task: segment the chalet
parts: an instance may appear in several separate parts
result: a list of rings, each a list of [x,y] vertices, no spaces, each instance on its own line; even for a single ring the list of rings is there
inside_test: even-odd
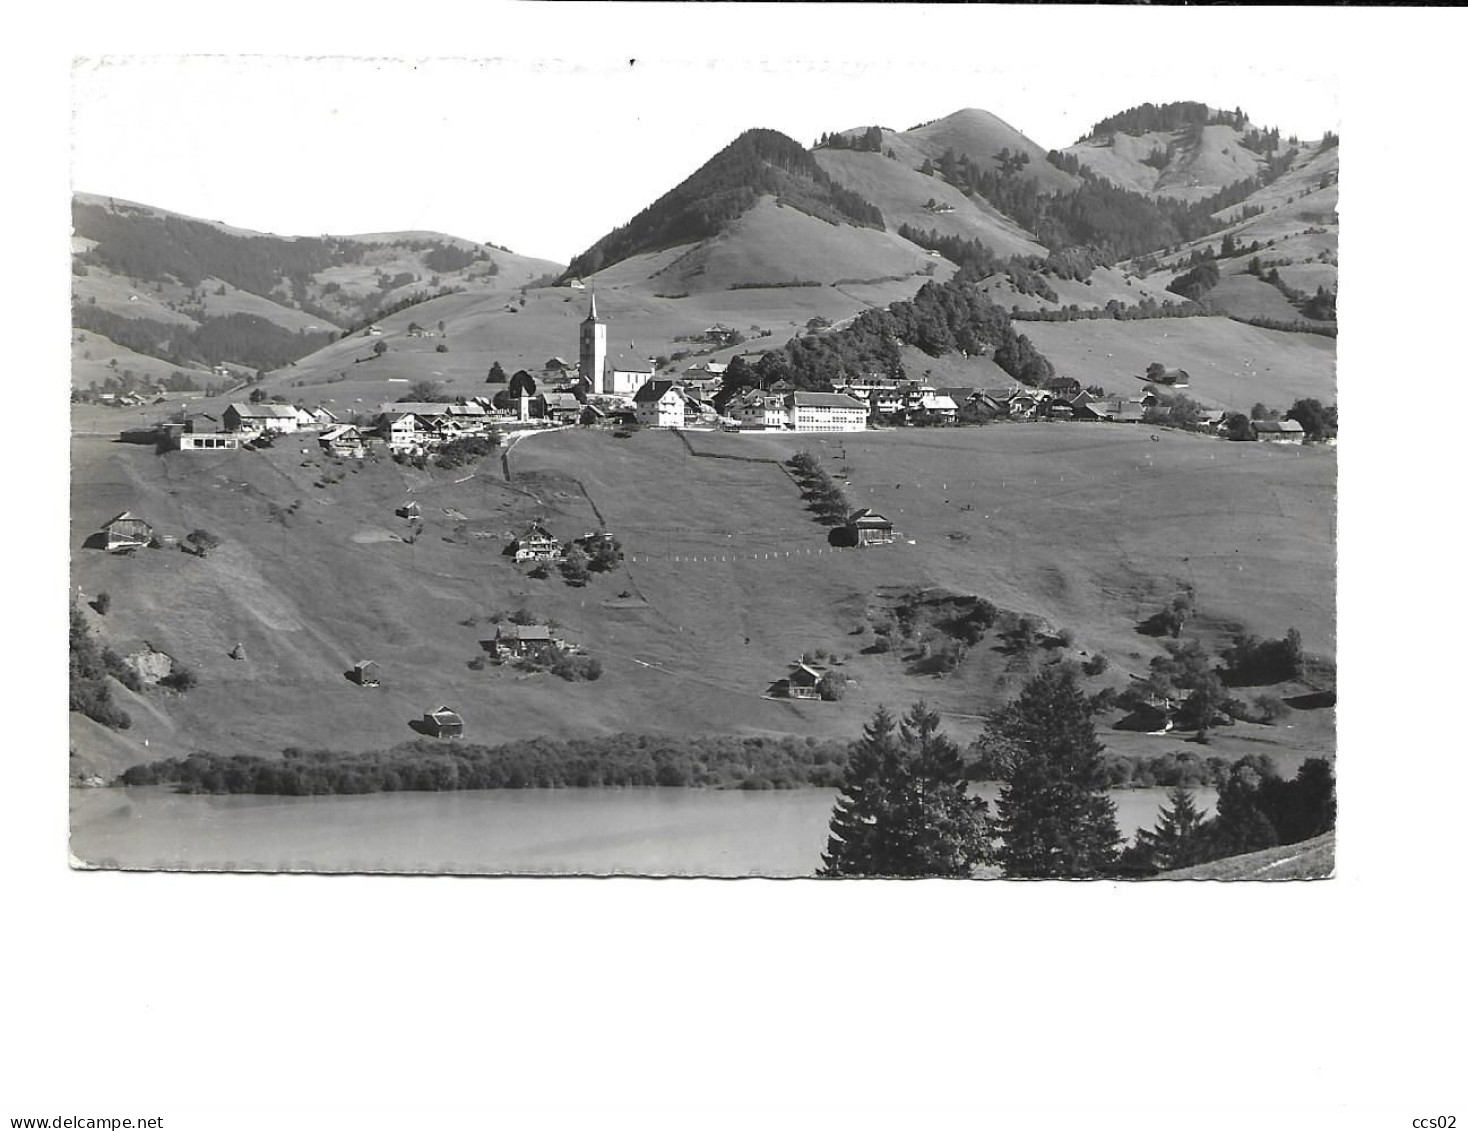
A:
[[[375,660],[362,660],[353,665],[351,679],[360,686],[367,687],[376,687],[380,685],[380,666]]]
[[[498,655],[514,658],[538,657],[555,651],[560,644],[553,636],[549,627],[545,625],[526,625],[506,624],[498,627],[490,649]]]
[[[776,695],[793,699],[820,700],[819,684],[826,672],[803,662],[798,662],[792,666],[790,674],[773,685],[772,690]]]
[[[685,394],[685,404],[684,427],[712,428],[718,426],[719,416],[712,401],[700,396]]]
[[[1085,400],[1076,399],[1070,403],[1072,419],[1086,421],[1103,421],[1112,419],[1116,410],[1116,402],[1101,399]]]
[[[958,416],[958,406],[952,398],[934,391],[923,392],[911,407],[911,411],[947,422],[955,422]]]
[[[669,427],[680,428],[684,425],[686,412],[686,395],[675,382],[668,380],[649,380],[638,389],[633,399],[638,423],[648,427]]]
[[[568,286],[573,289],[585,289],[585,284],[580,278],[573,278],[568,281]]]
[[[1043,388],[1056,397],[1064,397],[1069,398],[1082,391],[1082,386],[1078,379],[1071,377],[1053,377],[1044,382]]]
[[[787,394],[784,401],[790,427],[796,432],[852,432],[866,430],[868,411],[867,406],[855,398],[844,394],[797,391]]]
[[[223,412],[222,421],[227,431],[245,433],[260,433],[267,432],[292,433],[298,431],[299,423],[296,409],[290,405],[268,404],[230,403]]]
[[[1305,437],[1305,430],[1297,420],[1284,420],[1270,421],[1260,420],[1251,422],[1257,442],[1303,444]]]
[[[388,411],[381,414],[376,423],[376,432],[385,440],[392,451],[414,450],[422,447],[432,438],[433,432],[421,422],[414,412]]]
[[[552,356],[543,366],[544,371],[551,375],[561,375],[575,372],[575,367],[559,356]]]
[[[511,544],[516,562],[533,561],[552,561],[560,554],[560,544],[542,524],[534,523]]]
[[[421,508],[419,503],[415,500],[409,500],[396,511],[397,516],[410,520],[421,518]]]
[[[705,328],[703,334],[704,340],[721,345],[727,345],[732,341],[737,331],[720,323],[716,323],[715,325]]]
[[[301,408],[297,410],[298,427],[303,430],[311,429],[324,430],[337,426],[340,422],[334,414],[324,407],[318,406],[313,408]]]
[[[433,737],[448,738],[462,737],[464,730],[464,721],[458,713],[446,706],[441,706],[434,711],[425,713],[423,717],[423,728]]]
[[[784,429],[789,422],[782,395],[751,388],[728,405],[727,410],[739,423],[741,428],[753,430],[765,429],[770,430]]]
[[[365,441],[360,431],[356,426],[348,424],[334,427],[322,432],[318,438],[318,442],[324,451],[330,456],[346,458],[361,458],[365,453]]]
[[[583,405],[572,392],[548,392],[537,394],[531,415],[560,424],[575,423],[580,417]]]
[[[128,511],[124,511],[107,522],[102,529],[105,535],[105,549],[109,551],[125,551],[147,546],[153,537],[154,531],[149,523]]]
[[[895,540],[893,524],[889,519],[868,508],[863,508],[853,513],[848,519],[847,527],[858,546],[890,544]]]
[[[607,413],[601,408],[595,405],[587,403],[582,405],[580,413],[577,419],[577,423],[584,426],[593,426],[605,423],[607,419]]]

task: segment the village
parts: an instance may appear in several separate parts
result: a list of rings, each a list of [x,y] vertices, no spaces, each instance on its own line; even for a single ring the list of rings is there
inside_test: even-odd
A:
[[[272,402],[257,392],[247,401],[229,403],[222,412],[182,412],[160,429],[164,447],[193,451],[228,450],[270,443],[276,436],[313,433],[325,454],[356,459],[377,448],[394,456],[421,457],[463,438],[569,426],[597,427],[623,431],[639,428],[714,430],[737,433],[845,433],[885,427],[962,425],[1003,421],[1068,421],[1155,423],[1172,390],[1189,388],[1187,372],[1154,365],[1137,393],[1118,395],[1070,376],[1051,377],[1042,387],[950,387],[877,375],[845,380],[830,391],[801,390],[785,381],[720,396],[728,363],[696,362],[679,377],[660,376],[653,360],[640,367],[609,362],[607,323],[599,317],[594,293],[579,333],[579,360],[575,365],[556,355],[545,361],[538,377],[522,369],[496,395],[434,400],[405,398],[381,404],[376,413],[343,415],[326,407]],[[1253,440],[1301,444],[1305,430],[1295,420],[1249,420]],[[718,345],[734,340],[730,329],[716,324],[701,336]],[[1201,420],[1202,427],[1223,433],[1230,413],[1216,413]],[[123,394],[112,401],[123,408],[146,403],[138,394]],[[413,322],[406,332],[411,338],[432,334]],[[372,324],[362,334],[380,339],[383,330]]]

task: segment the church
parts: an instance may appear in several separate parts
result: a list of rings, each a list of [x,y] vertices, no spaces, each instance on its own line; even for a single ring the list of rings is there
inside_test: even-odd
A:
[[[595,295],[593,291],[587,317],[580,325],[579,348],[579,372],[590,384],[590,392],[595,395],[630,397],[655,376],[655,365],[649,361],[645,365],[625,368],[611,364],[607,359],[607,324],[598,318]]]

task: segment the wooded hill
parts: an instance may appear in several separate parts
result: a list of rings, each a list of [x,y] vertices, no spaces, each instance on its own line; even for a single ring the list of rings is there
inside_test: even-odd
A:
[[[625,225],[612,231],[572,260],[567,274],[586,276],[631,256],[712,237],[757,204],[761,196],[773,196],[781,204],[832,223],[884,229],[883,217],[877,208],[833,180],[798,143],[774,130],[754,129],[745,132],[678,186],[659,198]]]

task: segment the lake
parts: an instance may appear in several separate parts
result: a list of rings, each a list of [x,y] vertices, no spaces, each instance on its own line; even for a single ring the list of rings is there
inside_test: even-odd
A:
[[[810,876],[820,865],[836,791],[828,789],[747,792],[670,788],[459,791],[305,797],[175,794],[167,786],[71,790],[71,853],[81,861],[103,868],[261,871],[759,876]],[[1139,827],[1152,827],[1167,795],[1163,788],[1113,792],[1119,828],[1128,840]],[[1211,810],[1216,791],[1198,788],[1194,799],[1200,810]],[[976,789],[993,803],[999,787],[985,783]]]

